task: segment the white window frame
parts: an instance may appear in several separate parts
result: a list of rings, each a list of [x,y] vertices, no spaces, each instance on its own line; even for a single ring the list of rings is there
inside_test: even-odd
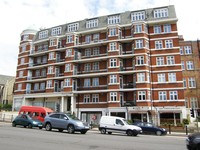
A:
[[[145,11],[138,11],[140,12],[135,12],[131,13],[131,19],[132,23],[134,21],[144,20],[145,18]]]
[[[93,70],[95,71],[99,70],[99,62],[94,62],[93,65]]]
[[[167,95],[166,91],[159,91],[159,100],[167,100]]]
[[[110,101],[112,102],[116,102],[117,100],[117,92],[110,92]]]
[[[72,49],[67,49],[66,52],[66,57],[71,57],[72,55]]]
[[[22,90],[22,84],[20,83],[18,83],[17,89],[18,91]]]
[[[135,33],[142,33],[142,25],[140,24],[136,25],[135,26]]]
[[[49,88],[53,87],[53,85],[52,80],[47,80],[47,86],[45,87]]]
[[[91,49],[89,48],[90,49],[85,49],[85,55],[86,57],[90,57],[91,55]]]
[[[48,66],[48,74],[53,74],[53,66]]]
[[[117,59],[115,58],[111,58],[110,61],[110,67],[113,68],[117,67]]]
[[[178,92],[176,91],[169,91],[169,94],[170,100],[178,100]]]
[[[86,35],[85,38],[85,43],[90,43],[92,40],[92,35]]]
[[[19,72],[19,78],[22,78],[23,76],[24,71],[22,70],[20,71]]]
[[[157,66],[161,66],[165,65],[164,61],[164,57],[156,57],[156,64]]]
[[[183,46],[180,46],[180,55],[184,55]]]
[[[65,67],[65,72],[70,72],[71,70],[71,64],[66,64]]]
[[[143,48],[143,40],[141,39],[137,40],[136,41],[136,48]]]
[[[175,60],[174,56],[167,56],[167,65],[174,65],[175,64]]]
[[[117,75],[110,75],[110,84],[116,84],[117,82]]]
[[[92,81],[92,86],[94,87],[98,87],[99,85],[99,78],[93,78]]]
[[[171,24],[164,24],[163,29],[164,27],[164,33],[171,33]]]
[[[67,31],[69,32],[73,32],[78,30],[79,26],[79,23],[72,23],[74,24],[69,24],[67,27]]]
[[[165,40],[165,48],[170,48],[168,49],[173,48],[173,40],[171,39],[167,40]]]
[[[141,100],[146,100],[146,91],[138,91],[138,98],[139,102]]]
[[[98,27],[98,19],[94,19],[86,21],[86,28],[88,29],[89,28],[93,28]]]
[[[90,95],[88,94],[84,94],[84,101],[83,99],[84,103],[90,103]]]
[[[154,28],[154,34],[160,34],[162,32],[161,29],[161,25],[155,25]]]
[[[184,46],[185,55],[189,55],[192,54],[192,50],[191,46]]]
[[[84,87],[90,87],[91,86],[90,79],[91,78],[85,78],[84,81]]]
[[[162,40],[158,40],[160,41],[155,41],[155,48],[158,49],[162,49],[163,47],[163,45]]]
[[[39,39],[43,39],[48,37],[48,30],[44,30],[46,31],[40,31],[39,34]]]
[[[137,65],[144,65],[144,56],[138,56],[136,57]]]
[[[145,82],[145,73],[137,73],[137,82]]]
[[[176,78],[176,73],[168,73],[168,82],[176,82],[177,81]]]
[[[69,43],[73,43],[73,35],[67,35],[67,41],[65,42]]]
[[[86,72],[90,72],[91,70],[91,64],[90,63],[86,63],[85,65],[84,63],[84,71]]]
[[[52,36],[60,35],[62,30],[62,27],[54,27],[56,28],[52,28],[51,33]]]
[[[109,36],[116,36],[117,34],[117,29],[115,28],[110,28],[109,31]]]
[[[53,60],[54,58],[54,52],[50,52],[49,55],[49,60]]]
[[[154,12],[154,18],[161,18],[168,17],[168,8],[163,8],[161,9],[155,9]]]
[[[98,56],[99,54],[99,47],[95,47],[94,49],[93,47],[93,56]]]
[[[119,24],[120,22],[120,15],[115,15],[113,16],[109,16],[108,19],[108,23],[109,25],[114,24]]]
[[[186,88],[187,88],[187,83],[186,78],[183,78],[183,87]]]
[[[194,77],[189,77],[188,80],[188,84],[189,88],[196,88],[196,81]]]
[[[21,66],[22,65],[25,64],[25,58],[21,58],[20,61]]]
[[[158,82],[161,83],[165,83],[166,82],[166,78],[165,73],[160,73],[162,74],[157,74]]]
[[[113,43],[109,43],[109,48],[110,46],[109,50],[112,51],[116,51],[117,49],[117,43],[115,42],[111,42]]]
[[[182,70],[185,70],[185,62],[183,61],[181,61],[181,66]]]
[[[194,66],[193,61],[186,61],[187,70],[194,70]]]
[[[99,101],[99,94],[92,94],[92,102],[94,103],[98,103]]]

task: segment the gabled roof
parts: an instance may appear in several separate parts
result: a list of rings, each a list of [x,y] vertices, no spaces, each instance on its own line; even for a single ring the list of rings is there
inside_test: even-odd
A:
[[[7,81],[12,79],[16,77],[13,76],[1,75],[0,76],[0,85],[2,85],[6,84]]]

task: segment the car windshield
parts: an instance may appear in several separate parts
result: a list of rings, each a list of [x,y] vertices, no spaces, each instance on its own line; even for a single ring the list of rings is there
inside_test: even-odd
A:
[[[127,125],[131,125],[131,124],[128,120],[124,119],[123,120],[124,124]]]
[[[68,117],[75,120],[79,120],[76,116],[71,114],[67,114]]]

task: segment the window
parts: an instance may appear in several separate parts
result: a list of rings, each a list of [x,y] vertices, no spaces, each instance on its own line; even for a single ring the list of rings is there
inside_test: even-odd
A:
[[[137,65],[143,65],[144,63],[144,56],[138,56],[136,57],[137,63]]]
[[[98,71],[99,69],[99,62],[94,62],[93,65],[93,70]]]
[[[114,42],[112,43],[110,43],[110,51],[115,51],[116,49],[116,43]]]
[[[159,74],[157,75],[158,81],[159,83],[163,83],[166,82],[165,74],[163,73],[164,74]]]
[[[170,33],[171,31],[171,24],[165,24],[164,27],[164,32],[166,33]]]
[[[65,86],[68,87],[70,86],[70,78],[66,78],[68,79],[65,79]]]
[[[154,33],[156,34],[160,34],[161,32],[161,26],[159,25],[155,25],[154,28]]]
[[[23,65],[25,62],[25,58],[21,58],[20,60],[20,64]]]
[[[116,67],[117,65],[117,59],[113,58],[111,59],[110,60],[110,67]]]
[[[171,82],[176,82],[176,73],[168,73],[168,81]]]
[[[88,63],[84,65],[84,71],[86,72],[90,72],[91,70],[91,64]]]
[[[139,12],[135,12],[131,14],[131,20],[134,21],[144,20],[145,18],[145,11],[141,11]]]
[[[92,86],[96,87],[99,86],[99,78],[93,78],[92,81]]]
[[[137,73],[137,82],[144,82],[145,80],[145,73]]]
[[[65,68],[65,72],[70,72],[71,70],[71,64],[66,64]]]
[[[49,60],[53,60],[54,58],[54,52],[50,52],[49,55]]]
[[[142,25],[136,25],[135,28],[135,33],[141,33],[142,31]]]
[[[196,82],[194,77],[190,77],[188,80],[189,89],[190,88],[195,88],[196,86]]]
[[[99,39],[99,34],[97,33],[95,34],[93,34],[93,38],[94,42],[97,42]]]
[[[35,75],[37,77],[41,76],[40,75],[40,70],[36,70]]]
[[[71,57],[72,55],[72,49],[67,49],[66,52],[66,57]]]
[[[93,48],[93,54],[94,56],[98,56],[99,54],[99,48],[97,47],[95,48]]]
[[[24,41],[29,39],[29,35],[28,34],[24,34],[26,35],[23,35],[23,39]]]
[[[90,43],[92,38],[91,39],[91,35],[86,35],[85,37],[85,41],[86,43]]]
[[[48,80],[47,83],[47,88],[49,88],[53,87],[52,84],[52,80]]]
[[[48,69],[48,74],[53,74],[53,66],[49,66]]]
[[[99,94],[92,94],[92,102],[96,103],[99,102]]]
[[[22,84],[18,84],[17,90],[22,90]]]
[[[178,100],[178,95],[177,91],[169,91],[170,96],[170,100]]]
[[[19,71],[19,77],[22,78],[23,76],[23,71]]]
[[[198,103],[197,98],[193,97],[190,98],[190,104],[191,102],[190,106],[191,104],[191,108],[198,108]]]
[[[68,27],[68,32],[73,32],[78,30],[79,24],[77,23],[73,23],[75,24],[69,24]]]
[[[191,54],[192,54],[192,51],[191,46],[184,46],[185,53],[186,55]]]
[[[188,70],[194,70],[194,68],[193,61],[186,61],[187,69]]]
[[[110,28],[109,31],[109,35],[112,36],[116,36],[117,32],[116,34],[116,28]]]
[[[184,55],[183,48],[184,47],[180,46],[180,55]]]
[[[159,94],[159,100],[167,100],[167,98],[166,91],[160,91]]]
[[[94,20],[90,20],[86,21],[86,28],[91,28],[98,27],[98,19],[92,19]]]
[[[59,27],[54,27],[56,28],[52,28],[52,29],[51,35],[54,36],[62,34],[61,33],[61,29],[63,28]]]
[[[73,41],[73,35],[67,35],[67,43],[72,43]]]
[[[48,30],[43,31],[39,32],[39,39],[47,38],[48,36]]]
[[[84,87],[90,87],[90,79],[88,78],[86,79],[84,79]]]
[[[108,24],[116,24],[120,23],[120,16],[118,15],[114,15],[116,16],[109,16],[108,19]]]
[[[26,50],[26,45],[23,45],[21,48],[21,52],[25,52]]]
[[[46,77],[46,69],[42,69],[42,74],[41,72],[42,77]]]
[[[158,49],[162,49],[163,48],[162,41],[160,39],[159,41],[155,41],[155,48]]]
[[[111,92],[110,95],[110,101],[114,102],[117,101],[117,92]]]
[[[35,83],[34,86],[34,91],[38,91],[39,89],[39,83]]]
[[[89,103],[90,101],[90,95],[88,94],[86,95],[84,95],[84,103]]]
[[[136,48],[143,48],[143,40],[136,40]]]
[[[40,90],[45,90],[45,82],[42,82],[40,85]]]
[[[110,75],[110,82],[111,84],[116,83],[117,83],[117,75]]]
[[[174,65],[175,63],[174,56],[167,56],[167,64],[170,65]]]
[[[183,87],[186,88],[187,86],[186,78],[183,78]]]
[[[181,61],[181,64],[182,70],[185,70],[185,65],[184,61]]]
[[[168,17],[168,9],[167,8],[164,8],[160,9],[155,9],[154,12],[154,18],[159,18]]]
[[[91,49],[85,49],[85,56],[90,57],[91,55]]]
[[[138,100],[146,100],[146,92],[144,91],[138,91]]]
[[[173,41],[171,40],[165,40],[165,48],[173,48]]]
[[[157,66],[161,66],[164,65],[164,57],[158,57],[157,56],[156,61]]]
[[[50,39],[50,46],[55,46],[56,44],[55,39]]]

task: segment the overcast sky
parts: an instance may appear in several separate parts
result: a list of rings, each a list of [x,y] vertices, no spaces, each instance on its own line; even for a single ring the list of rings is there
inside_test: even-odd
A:
[[[135,10],[151,8],[169,5],[175,5],[176,13],[178,20],[178,29],[179,35],[183,35],[185,40],[197,40],[197,38],[200,38],[200,17],[199,0],[134,0],[0,0],[0,17],[1,21],[0,25],[1,29],[0,42],[0,74],[5,75],[16,76],[17,58],[19,49],[20,35],[22,31],[30,27],[34,26],[38,28],[45,27],[47,28],[84,19],[89,18],[127,11],[133,11]]]

